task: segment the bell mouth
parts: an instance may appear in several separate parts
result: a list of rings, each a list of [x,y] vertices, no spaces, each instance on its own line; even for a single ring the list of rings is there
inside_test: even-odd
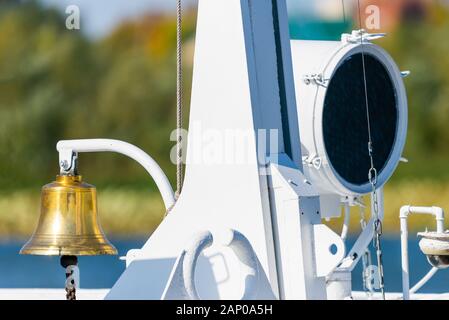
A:
[[[20,251],[20,254],[27,255],[36,255],[59,256],[65,255],[82,256],[107,255],[117,255],[117,250],[103,235],[94,235],[90,236],[86,235],[80,236],[57,236],[56,240],[54,236],[39,234],[41,235],[35,235],[24,245]]]

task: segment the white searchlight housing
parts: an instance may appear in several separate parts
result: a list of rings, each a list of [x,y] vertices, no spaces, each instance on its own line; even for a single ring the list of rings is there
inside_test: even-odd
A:
[[[364,57],[374,165],[377,172],[376,188],[384,185],[394,172],[400,160],[405,143],[407,128],[407,99],[401,73],[390,55],[380,47],[369,42],[364,38],[362,45],[360,37],[354,39],[356,32],[351,35],[344,34],[341,41],[291,41],[292,57],[304,169],[306,175],[321,194],[337,194],[343,196],[368,194],[372,189],[368,175],[371,166],[368,149],[368,126],[363,73],[362,57]]]

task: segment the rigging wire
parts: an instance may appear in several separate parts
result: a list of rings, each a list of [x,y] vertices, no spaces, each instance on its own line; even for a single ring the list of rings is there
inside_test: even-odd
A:
[[[364,31],[362,27],[362,20],[360,0],[357,0],[357,4],[360,33],[360,40],[362,59],[363,80],[364,86],[365,103],[366,111],[368,134],[368,150],[371,166],[368,173],[369,181],[372,187],[372,200],[373,204],[372,207],[374,215],[374,229],[375,235],[374,244],[376,251],[378,269],[379,285],[383,300],[385,300],[384,279],[383,271],[382,254],[380,238],[382,233],[382,223],[379,217],[378,208],[378,201],[376,188],[377,180],[377,171],[374,165],[373,152],[373,147],[371,131],[371,127],[369,109],[369,103],[367,85],[365,60],[364,43]]]
[[[183,90],[182,86],[183,82],[182,65],[182,5],[181,0],[177,0],[176,17],[176,28],[177,40],[176,48],[177,70],[177,87],[176,91],[177,101],[177,140],[176,179],[176,198],[178,198],[182,188],[183,180],[182,145],[182,141],[183,103]]]

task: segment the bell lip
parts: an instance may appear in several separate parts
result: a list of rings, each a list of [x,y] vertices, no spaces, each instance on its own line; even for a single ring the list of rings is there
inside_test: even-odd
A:
[[[118,252],[114,245],[106,238],[102,235],[95,235],[91,237],[81,237],[77,239],[72,237],[70,242],[61,243],[59,244],[49,243],[48,238],[44,235],[39,235],[33,234],[33,236],[24,244],[18,254],[29,255],[54,256],[70,255],[79,256],[112,255],[117,255]],[[103,241],[89,244],[82,243],[82,241],[88,239],[100,239]],[[60,236],[60,240],[65,237]]]
[[[19,252],[19,254],[24,255],[49,256],[62,256],[66,255],[81,256],[87,256],[110,255],[118,255],[118,251],[113,245],[109,244],[107,248],[97,249],[82,249],[78,250],[61,248],[55,247],[52,248],[36,247],[24,245]]]
[[[45,227],[43,231],[39,229],[41,222],[39,222],[38,226],[32,236],[23,246],[18,253],[24,255],[55,256],[71,255],[78,256],[114,255],[118,255],[118,251],[107,239],[97,221],[98,225],[93,227],[92,233],[79,235],[71,234],[59,234],[56,236],[57,240],[54,239],[55,235],[46,233]],[[96,198],[96,190],[95,186],[82,182],[82,175],[57,175],[56,180],[42,187],[42,200],[46,193],[90,193]],[[97,216],[97,211],[93,209],[93,214]],[[43,211],[43,206],[41,209],[41,220]],[[95,203],[96,199],[91,200]]]

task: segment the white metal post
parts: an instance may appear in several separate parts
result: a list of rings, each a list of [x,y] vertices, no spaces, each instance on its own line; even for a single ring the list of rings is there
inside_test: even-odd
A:
[[[438,207],[417,207],[408,205],[401,207],[400,212],[401,245],[401,257],[402,275],[403,297],[404,300],[410,300],[410,293],[416,291],[436,273],[437,269],[433,267],[410,291],[409,276],[409,268],[408,245],[408,228],[407,223],[408,217],[411,213],[418,214],[429,214],[434,216],[436,220],[436,228],[438,233],[444,232],[444,211]]]
[[[408,237],[407,218],[407,214],[402,218],[403,206],[401,209],[400,227],[401,233],[401,256],[402,276],[403,298],[405,300],[409,300],[409,271],[408,248]],[[408,212],[408,207],[407,205],[406,209]]]

